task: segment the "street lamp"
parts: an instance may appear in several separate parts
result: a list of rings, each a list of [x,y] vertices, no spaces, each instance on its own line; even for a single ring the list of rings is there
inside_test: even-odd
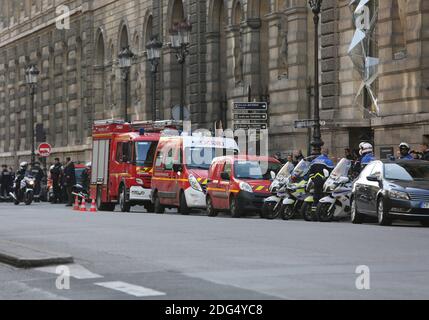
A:
[[[132,62],[132,58],[135,56],[128,46],[122,49],[118,54],[119,64],[120,70],[121,68],[122,79],[124,81],[125,89],[124,116],[124,121],[128,123],[128,90],[129,75]]]
[[[311,145],[313,149],[312,152],[313,155],[321,155],[321,149],[324,144],[321,138],[320,111],[319,113],[319,100],[320,96],[319,91],[319,30],[319,22],[320,18],[319,15],[321,11],[322,0],[309,0],[309,4],[312,11],[314,15],[313,19],[315,28],[314,39],[314,117],[315,123]]]
[[[184,65],[186,61],[186,58],[189,53],[188,49],[190,44],[190,34],[192,29],[192,25],[186,20],[180,23],[175,23],[170,31],[171,42],[171,46],[176,52],[176,57],[178,62],[181,66],[181,95],[180,116],[180,120],[184,121],[184,110],[185,100],[184,85],[185,81],[184,76]]]
[[[152,82],[152,120],[155,121],[157,120],[156,107],[156,73],[157,73],[160,60],[161,53],[161,49],[163,45],[155,35],[147,44],[146,46],[148,59],[151,64]]]
[[[31,107],[30,117],[31,127],[31,165],[33,166],[35,162],[35,143],[34,120],[34,98],[36,90],[36,86],[38,81],[38,76],[40,73],[36,65],[31,65],[26,68],[25,72],[26,78],[26,82],[29,87],[30,91]]]

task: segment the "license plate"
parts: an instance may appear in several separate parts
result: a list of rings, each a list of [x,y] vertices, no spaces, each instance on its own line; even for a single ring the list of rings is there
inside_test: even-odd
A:
[[[429,202],[423,202],[425,203],[421,203],[421,208],[425,209],[429,209]]]

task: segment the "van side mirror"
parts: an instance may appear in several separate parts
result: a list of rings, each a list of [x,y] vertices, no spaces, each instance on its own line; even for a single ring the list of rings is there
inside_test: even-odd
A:
[[[181,164],[173,164],[173,171],[177,173],[182,171],[182,167]]]
[[[380,180],[378,176],[374,175],[371,175],[367,177],[367,180],[373,182],[379,182]]]
[[[222,172],[221,175],[221,179],[224,180],[228,180],[228,181],[230,180],[230,176],[229,173],[225,172]]]

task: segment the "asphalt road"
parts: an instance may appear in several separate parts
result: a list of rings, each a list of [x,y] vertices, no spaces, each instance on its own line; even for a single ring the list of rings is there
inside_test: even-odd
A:
[[[69,289],[57,289],[58,277],[56,268],[20,270],[0,264],[0,299],[293,299],[429,299],[429,229],[416,224],[385,227],[374,225],[353,225],[349,223],[316,223],[300,221],[270,221],[253,218],[233,219],[227,216],[212,218],[199,214],[181,216],[172,212],[161,215],[146,213],[143,209],[133,208],[133,213],[85,213],[75,212],[61,205],[35,204],[29,207],[0,203],[0,240],[8,240],[45,250],[72,254],[76,264],[69,266],[71,276]],[[356,268],[362,265],[369,267],[369,290],[358,290],[356,286]]]

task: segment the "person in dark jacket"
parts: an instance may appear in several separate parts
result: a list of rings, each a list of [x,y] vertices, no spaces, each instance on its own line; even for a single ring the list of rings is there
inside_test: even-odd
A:
[[[427,143],[422,143],[420,148],[421,156],[421,160],[428,161],[429,161],[429,144]]]
[[[89,192],[90,185],[90,181],[91,167],[92,166],[91,162],[88,162],[85,167],[84,171],[83,171],[81,176],[82,186],[85,190],[85,191]]]
[[[35,162],[31,169],[31,174],[34,178],[35,179],[34,196],[36,202],[40,202],[41,184],[42,180],[44,176],[44,173],[41,167],[39,162]]]
[[[73,188],[76,184],[76,179],[75,166],[70,157],[66,157],[66,164],[64,168],[64,186],[66,190],[67,194],[67,205],[65,206],[70,206],[70,208],[73,204],[73,198],[72,194]]]
[[[50,171],[50,176],[51,176],[53,192],[52,203],[61,203],[62,201],[61,186],[62,175],[63,176],[62,166],[59,158],[55,158],[55,164],[51,166]]]
[[[334,164],[332,160],[328,156],[329,153],[327,148],[322,148],[321,155],[314,158],[311,163],[310,168],[308,175],[313,180],[314,184],[314,206],[313,211],[317,205],[323,194],[323,187],[327,177],[325,175],[325,169],[329,175],[334,168]]]
[[[4,201],[9,199],[9,192],[11,191],[13,184],[14,176],[13,178],[13,174],[9,169],[8,171],[7,165],[2,165],[2,170],[0,176],[0,182],[1,186],[0,191],[0,200]]]

